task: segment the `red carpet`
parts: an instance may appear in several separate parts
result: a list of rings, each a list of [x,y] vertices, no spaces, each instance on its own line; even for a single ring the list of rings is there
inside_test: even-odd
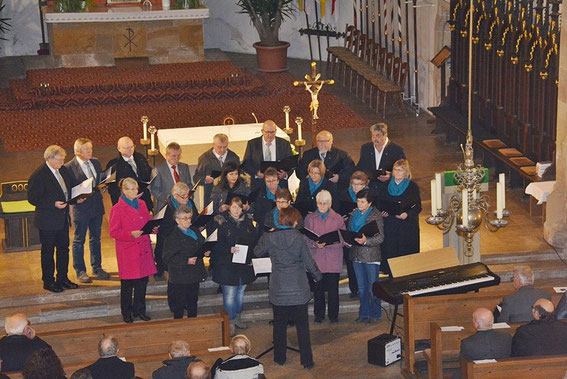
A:
[[[0,129],[2,141],[7,151],[41,150],[53,143],[69,148],[77,137],[86,137],[92,139],[96,145],[113,145],[120,136],[129,135],[137,141],[141,133],[140,116],[147,115],[150,119],[150,124],[160,128],[218,125],[227,114],[233,116],[238,123],[254,122],[252,111],[261,120],[272,118],[281,126],[285,126],[283,106],[288,105],[292,108],[291,117],[303,116],[306,129],[310,126],[309,95],[303,88],[292,87],[294,78],[288,74],[260,74],[256,76],[235,66],[232,62],[205,62],[201,63],[158,65],[134,70],[125,70],[109,67],[39,70],[29,71],[26,79],[13,81],[9,90],[0,91],[0,110],[3,114],[3,125]],[[365,122],[332,95],[321,93],[318,125],[327,129],[351,128],[368,126]]]

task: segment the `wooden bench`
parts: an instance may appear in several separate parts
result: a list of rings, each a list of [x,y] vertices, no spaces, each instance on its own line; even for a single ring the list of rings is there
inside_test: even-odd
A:
[[[229,345],[229,319],[227,313],[223,311],[219,315],[171,320],[165,320],[145,322],[138,322],[131,324],[117,324],[106,326],[58,331],[42,333],[39,337],[48,343],[56,353],[64,366],[66,372],[87,366],[99,358],[97,348],[99,340],[106,335],[111,335],[117,338],[120,348],[119,355],[131,362],[159,362],[167,357],[169,344],[175,340],[184,340],[189,343],[191,354],[199,357],[209,354],[208,348]],[[218,352],[214,354],[218,358]]]
[[[461,372],[462,378],[476,379],[520,379],[524,378],[537,379],[563,379],[567,371],[567,355],[554,355],[552,356],[523,357],[499,359],[497,362],[491,363],[476,364],[472,361],[463,359]]]

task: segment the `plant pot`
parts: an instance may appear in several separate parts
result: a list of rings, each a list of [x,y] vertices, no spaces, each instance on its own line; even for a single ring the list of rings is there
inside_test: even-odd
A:
[[[253,44],[253,46],[256,50],[257,54],[257,58],[258,70],[262,72],[282,72],[288,70],[287,63],[287,50],[290,45],[290,42],[282,42],[282,44],[277,46],[263,46],[258,42]]]

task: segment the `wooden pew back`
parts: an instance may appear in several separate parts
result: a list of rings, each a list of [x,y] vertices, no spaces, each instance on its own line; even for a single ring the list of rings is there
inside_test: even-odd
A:
[[[522,378],[539,379],[563,379],[567,371],[567,355],[556,355],[552,356],[530,357],[505,358],[493,363],[476,364],[472,361],[463,359],[461,373],[463,378],[474,379],[472,378],[485,379],[518,379]]]

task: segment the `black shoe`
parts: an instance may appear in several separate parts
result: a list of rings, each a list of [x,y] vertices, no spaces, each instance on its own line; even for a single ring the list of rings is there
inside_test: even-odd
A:
[[[357,298],[358,296],[358,292],[351,292],[349,296],[349,298]]]
[[[63,290],[58,284],[54,283],[45,283],[43,286],[44,289],[51,292],[55,293],[59,293],[64,291]]]
[[[314,363],[310,363],[312,364],[303,365],[304,368],[310,370],[314,367]]]
[[[333,318],[335,319],[330,319],[330,323],[334,324],[338,323],[338,318]]]
[[[142,314],[137,315],[139,314],[134,314],[134,317],[137,317],[144,321],[149,321],[152,319],[144,313],[140,313]]]
[[[127,324],[133,323],[133,320],[132,315],[128,314],[129,315],[123,315],[123,319],[125,323],[129,323]]]
[[[76,284],[72,282],[67,279],[68,280],[65,280],[57,282],[57,283],[61,288],[66,289],[77,289],[79,286]]]
[[[314,322],[318,324],[321,324],[323,322],[323,318],[315,317],[315,318]]]

